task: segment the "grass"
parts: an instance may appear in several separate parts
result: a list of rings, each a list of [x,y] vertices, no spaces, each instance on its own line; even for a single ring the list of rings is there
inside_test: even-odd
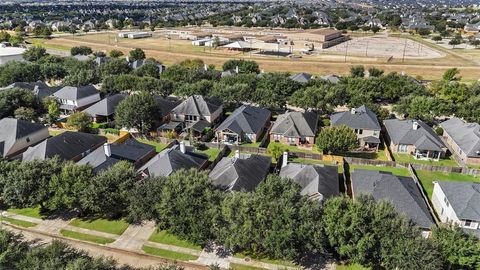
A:
[[[243,259],[247,257],[249,257],[256,261],[272,264],[280,265],[290,267],[296,267],[296,265],[292,262],[288,261],[280,260],[265,258],[256,258],[255,256],[251,256],[241,253],[236,253],[234,256],[234,257]]]
[[[319,153],[319,152],[314,145],[312,149],[300,148],[296,146],[293,146],[280,143],[276,142],[270,142],[268,146],[269,147],[273,147],[274,145],[278,145],[284,149],[285,149],[290,152],[310,153]]]
[[[263,270],[266,268],[261,268],[247,265],[234,263],[230,263],[230,268],[234,269],[235,270]]]
[[[207,155],[209,157],[209,161],[214,161],[217,157],[221,151],[221,149],[215,148],[209,148],[205,150],[197,150],[194,152]]]
[[[160,152],[166,148],[167,146],[167,144],[165,144],[158,142],[145,139],[141,138],[136,139],[140,142],[154,146],[156,148],[156,152]]]
[[[383,171],[390,172],[395,175],[400,176],[405,176],[409,177],[410,175],[408,169],[404,168],[400,168],[383,166],[363,165],[351,165],[350,168],[350,173],[354,171],[356,169],[361,169],[370,170]]]
[[[52,136],[56,136],[65,132],[67,130],[63,129],[49,129],[48,132],[49,130],[49,135]]]
[[[250,147],[260,147],[261,142],[257,142],[255,143],[249,143],[241,144],[241,146]]]
[[[129,226],[127,222],[123,220],[110,220],[104,219],[86,220],[78,219],[78,218],[73,220],[68,224],[70,225],[81,228],[102,232],[118,235],[121,235]]]
[[[372,268],[367,268],[362,266],[358,264],[351,264],[347,265],[336,265],[336,269],[339,270],[367,270]]]
[[[27,228],[33,227],[37,225],[37,223],[35,223],[27,221],[20,220],[8,217],[0,217],[0,221],[4,221],[10,223],[10,224],[19,226]]]
[[[387,161],[388,160],[386,156],[385,150],[380,149],[376,152],[351,152],[338,154],[341,156],[359,158],[370,159],[374,159],[378,160]]]
[[[107,124],[108,123],[97,123],[95,122],[91,124],[91,128],[96,129],[100,128],[104,128]]]
[[[327,165],[338,166],[338,171],[339,173],[343,173],[343,168],[342,164],[334,164],[333,162],[329,161],[325,161],[312,159],[300,158],[293,158],[291,161],[291,162],[304,164],[313,164],[311,165],[320,164]]]
[[[46,42],[48,41],[47,39],[37,38],[29,38],[26,40],[36,46],[41,46],[45,48],[55,49],[57,50],[70,51],[70,49],[69,47],[57,44],[51,44]]]
[[[198,256],[177,252],[172,251],[163,249],[156,248],[144,245],[142,248],[143,251],[148,254],[161,257],[163,258],[175,260],[186,261],[194,260],[198,259]]]
[[[457,167],[459,166],[457,162],[451,157],[450,157],[446,159],[440,159],[439,161],[427,160],[419,160],[415,159],[412,155],[408,154],[402,154],[394,153],[394,158],[396,162],[406,163],[417,164],[425,164],[435,166],[440,166]]]
[[[419,179],[429,198],[431,199],[433,191],[433,181],[447,181],[468,182],[480,182],[480,178],[469,175],[458,173],[449,173],[437,172],[418,170],[416,172]]]
[[[163,244],[176,246],[195,250],[200,251],[202,250],[202,247],[181,239],[180,239],[174,235],[171,234],[164,230],[159,231],[157,230],[150,236],[149,241]]]
[[[41,213],[40,212],[40,206],[38,206],[34,208],[20,208],[22,209],[15,208],[11,208],[7,210],[8,212],[16,214],[30,217],[35,218],[42,219],[46,217],[47,216]]]
[[[111,243],[115,241],[114,239],[102,237],[86,234],[81,233],[73,231],[62,229],[60,232],[63,236],[80,240],[94,243],[99,244],[106,244]]]

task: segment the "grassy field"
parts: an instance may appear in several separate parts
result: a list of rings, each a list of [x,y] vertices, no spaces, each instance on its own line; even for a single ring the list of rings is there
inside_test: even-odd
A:
[[[425,164],[435,166],[440,166],[457,167],[459,166],[457,162],[456,162],[454,158],[450,157],[446,159],[440,159],[439,161],[427,160],[419,160],[415,159],[412,155],[408,154],[402,154],[394,153],[394,158],[396,162],[406,163],[417,164]]]
[[[156,152],[160,152],[166,148],[167,146],[167,144],[165,144],[158,142],[145,139],[139,138],[137,138],[138,141],[142,143],[148,144],[154,146],[156,150]]]
[[[265,270],[265,268],[254,267],[252,266],[241,264],[234,263],[230,263],[230,268],[232,268],[234,270]]]
[[[50,41],[45,39],[39,38],[30,38],[26,40],[36,46],[40,46],[44,47],[48,49],[52,49],[65,51],[69,51],[70,49],[70,47],[59,44],[54,44],[47,42]]]
[[[292,262],[288,261],[281,260],[277,260],[265,258],[257,258],[253,256],[246,255],[242,253],[236,253],[234,256],[234,257],[243,259],[247,257],[249,257],[256,261],[272,264],[273,264],[290,267],[296,267],[297,265]]]
[[[336,265],[336,269],[339,270],[368,270],[372,268],[367,268],[362,266],[358,264],[352,264],[348,265]]]
[[[410,175],[408,169],[404,168],[389,167],[383,166],[360,165],[359,165],[351,165],[350,168],[350,173],[351,173],[356,169],[374,170],[379,171],[383,171],[390,172],[395,175],[400,176],[405,176],[409,177]]]
[[[194,260],[198,259],[198,256],[196,256],[188,254],[176,252],[168,250],[156,248],[144,245],[142,248],[143,251],[148,254],[161,257],[163,258],[175,260],[186,261]]]
[[[106,244],[114,242],[115,240],[113,239],[85,234],[73,231],[62,229],[60,232],[63,236],[80,240],[94,243],[99,244]]]
[[[26,216],[34,218],[42,219],[46,217],[44,214],[40,213],[40,206],[33,208],[23,208],[19,209],[15,208],[11,208],[7,210],[8,212],[13,213],[20,215]]]
[[[209,148],[205,150],[197,150],[194,152],[206,155],[209,157],[209,161],[214,161],[217,157],[221,151],[221,149],[215,148]]]
[[[176,246],[181,247],[188,248],[200,251],[202,250],[202,247],[181,239],[180,239],[174,235],[171,234],[166,231],[162,230],[163,231],[157,231],[155,232],[150,236],[149,241],[155,242],[163,244]]]
[[[429,171],[417,170],[416,172],[418,177],[428,196],[430,200],[433,192],[433,181],[446,181],[471,182],[480,182],[480,178],[464,174],[458,173],[453,173],[433,172]]]
[[[68,224],[76,227],[108,233],[117,235],[121,235],[129,226],[127,222],[123,220],[114,220],[100,219],[90,220],[74,219]]]
[[[4,221],[9,223],[13,225],[17,225],[18,226],[27,228],[37,226],[35,225],[39,225],[36,223],[30,222],[16,219],[7,217],[0,217],[0,221]]]

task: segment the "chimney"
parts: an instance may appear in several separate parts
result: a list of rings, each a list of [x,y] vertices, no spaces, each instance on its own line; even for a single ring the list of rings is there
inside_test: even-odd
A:
[[[106,156],[109,157],[111,156],[111,149],[110,144],[106,143],[105,143],[103,147],[104,147],[104,151]]]
[[[237,73],[239,73],[239,68],[237,65],[235,68],[235,73],[239,74]]]
[[[204,70],[207,71],[208,71],[208,65],[206,64],[204,64]]]
[[[288,152],[283,152],[282,164],[282,168],[288,165]]]
[[[126,60],[128,62],[130,62],[129,57],[127,55]]]
[[[235,150],[235,154],[234,157],[236,158],[240,158],[240,151],[239,150]]]
[[[355,114],[356,112],[356,108],[351,108],[351,114]]]
[[[186,153],[186,149],[184,141],[181,141],[180,144],[180,151],[185,154]]]
[[[419,125],[417,121],[414,121],[413,124],[413,130],[417,130],[419,126]]]

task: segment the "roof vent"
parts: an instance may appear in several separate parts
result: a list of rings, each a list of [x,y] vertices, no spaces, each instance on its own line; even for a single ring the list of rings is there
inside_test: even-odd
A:
[[[412,126],[413,130],[417,130],[419,127],[419,123],[416,121],[413,122],[413,128]]]
[[[351,110],[351,114],[355,114],[356,112],[356,108],[352,108]]]
[[[478,151],[476,151],[476,155],[480,155],[480,150]]]

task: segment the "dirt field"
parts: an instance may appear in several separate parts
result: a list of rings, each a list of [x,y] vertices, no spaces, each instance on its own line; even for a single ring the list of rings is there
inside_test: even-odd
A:
[[[422,77],[424,79],[439,79],[446,69],[454,67],[459,68],[464,79],[471,81],[480,79],[480,64],[475,58],[460,54],[428,42],[409,38],[406,42],[404,37],[387,37],[383,34],[374,36],[354,37],[348,44],[349,54],[345,56],[346,43],[322,51],[313,55],[303,56],[299,59],[290,59],[285,57],[265,56],[252,53],[247,53],[194,46],[189,41],[172,39],[168,40],[163,31],[159,31],[152,38],[132,40],[116,38],[116,33],[108,33],[70,36],[51,39],[42,43],[46,46],[53,48],[68,48],[80,45],[90,46],[95,50],[109,51],[113,49],[118,49],[126,53],[134,48],[141,48],[145,50],[148,57],[153,57],[167,64],[173,64],[189,58],[200,58],[209,64],[213,64],[219,67],[228,59],[251,59],[258,62],[262,70],[271,71],[306,72],[322,75],[327,74],[347,74],[351,66],[361,64],[368,66],[375,66],[389,72],[394,71]],[[405,47],[405,59],[403,59],[403,51]]]

